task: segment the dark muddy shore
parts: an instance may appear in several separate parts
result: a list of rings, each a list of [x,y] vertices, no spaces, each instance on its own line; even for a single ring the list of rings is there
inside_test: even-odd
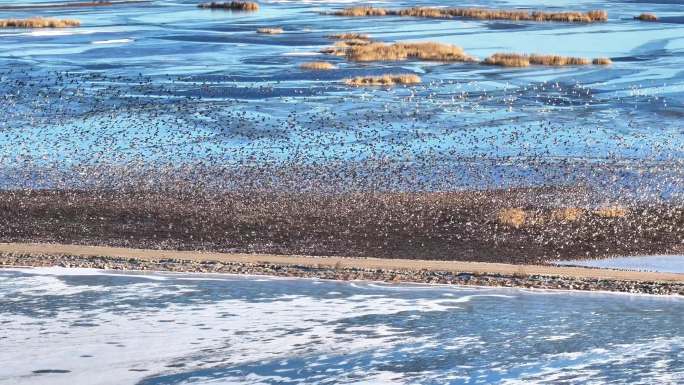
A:
[[[554,259],[597,258],[619,255],[681,253],[684,240],[684,208],[666,204],[637,204],[607,209],[563,195],[554,189],[438,193],[350,193],[340,194],[248,192],[242,193],[218,193],[75,191],[3,191],[0,195],[0,242],[47,242],[157,249],[200,250],[231,252],[471,261],[524,264],[544,263]]]

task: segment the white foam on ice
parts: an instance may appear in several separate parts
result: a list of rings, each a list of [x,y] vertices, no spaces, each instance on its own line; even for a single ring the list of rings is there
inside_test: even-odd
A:
[[[132,39],[126,38],[124,39],[113,39],[107,40],[93,41],[92,44],[100,45],[107,44],[122,44],[129,43],[135,41]]]
[[[399,342],[430,346],[430,337],[409,337],[401,330],[383,324],[373,328],[374,338],[364,339],[338,334],[336,321],[344,318],[412,311],[445,311],[454,308],[443,300],[405,299],[374,295],[356,295],[345,298],[313,298],[302,295],[284,295],[273,300],[253,302],[235,299],[222,300],[205,305],[194,303],[147,309],[129,308],[127,312],[103,310],[88,316],[89,327],[78,327],[71,324],[84,318],[82,312],[65,310],[50,318],[32,319],[25,317],[11,317],[3,327],[3,347],[0,351],[0,362],[11,363],[0,368],[0,383],[25,384],[49,383],[56,385],[89,384],[93,385],[133,383],[152,373],[173,372],[165,366],[180,361],[186,365],[183,370],[203,367],[210,360],[214,366],[263,361],[302,355],[320,358],[327,354],[336,355],[374,349],[390,350]],[[182,295],[182,289],[163,281],[139,283],[97,289],[110,291],[106,301],[116,303],[126,299],[153,298],[168,294]],[[22,294],[75,293],[94,289],[66,285],[50,274],[19,279]],[[42,369],[65,369],[71,373],[31,375],[32,371]],[[381,374],[373,373],[370,378],[383,378]]]

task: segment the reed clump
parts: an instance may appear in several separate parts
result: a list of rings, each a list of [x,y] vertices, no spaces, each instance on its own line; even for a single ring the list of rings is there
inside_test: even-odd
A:
[[[446,8],[416,7],[401,9],[391,9],[368,7],[349,7],[332,13],[332,15],[354,17],[385,16],[417,17],[426,18],[465,18],[485,20],[508,20],[519,21],[552,22],[584,23],[603,22],[608,21],[608,13],[604,10],[594,10],[587,12],[554,12],[510,10],[479,8]]]
[[[404,85],[420,84],[421,80],[419,76],[412,74],[399,74],[395,75],[389,74],[378,76],[368,76],[364,77],[362,76],[345,79],[344,84],[351,86],[381,86]]]
[[[485,59],[482,63],[489,65],[494,65],[508,67],[528,67],[530,64],[529,57],[525,55],[509,53],[496,53]]]
[[[654,22],[658,20],[658,18],[655,14],[649,13],[643,13],[638,16],[635,16],[634,19],[637,20],[645,21]]]
[[[572,57],[556,55],[525,54],[511,53],[496,53],[482,61],[483,64],[507,67],[527,67],[531,65],[556,66],[561,66],[598,65],[608,65],[613,62],[608,58],[597,58],[592,60],[587,58],[579,57]]]
[[[80,26],[80,21],[72,19],[55,19],[51,18],[33,17],[35,18],[21,19],[0,19],[0,28],[68,28]]]
[[[388,12],[394,12],[383,8],[368,7],[364,6],[358,7],[352,7],[333,12],[330,14],[337,16],[364,17],[362,16],[384,16],[389,15]]]
[[[585,214],[585,210],[581,208],[573,207],[563,208],[555,209],[551,211],[550,216],[551,220],[568,223],[577,221],[581,219]]]
[[[536,65],[555,66],[582,65],[587,65],[591,64],[591,60],[587,58],[577,57],[570,57],[555,55],[538,55],[534,54],[529,56],[530,64]]]
[[[592,60],[592,64],[597,65],[610,65],[613,63],[611,59],[606,57],[602,57],[600,58],[596,58]]]
[[[593,211],[593,214],[599,217],[604,218],[624,218],[628,214],[628,210],[620,206],[608,206],[606,207],[597,208],[597,209]]]
[[[257,31],[257,33],[262,34],[280,34],[284,32],[285,31],[281,28],[258,28]]]
[[[362,62],[373,61],[398,61],[410,59],[429,61],[460,62],[476,62],[477,59],[465,53],[461,47],[447,44],[428,42],[421,42],[417,43],[396,43],[392,44],[378,43],[373,43],[346,47],[344,54],[349,60]]]
[[[335,47],[342,48],[346,47],[367,45],[371,44],[371,41],[367,40],[359,39],[351,39],[347,40],[339,41],[335,43]]]
[[[346,33],[340,33],[327,35],[328,38],[338,40],[370,40],[370,36],[366,34],[360,33],[348,32]]]
[[[202,3],[198,5],[199,8],[210,9],[236,10],[237,11],[249,11],[253,12],[259,10],[259,6],[256,2],[238,1],[232,1],[228,2],[216,2]]]
[[[308,70],[319,71],[332,70],[337,68],[331,63],[323,61],[313,61],[315,62],[310,62],[302,63],[300,66],[301,69]]]
[[[358,39],[349,39],[335,42],[334,46],[325,48],[320,51],[321,53],[338,56],[346,56],[347,52],[350,47],[368,45],[372,43],[370,40]]]
[[[528,215],[526,211],[520,208],[505,208],[500,210],[497,214],[497,219],[498,223],[507,226],[511,227],[518,228],[522,227],[527,219]]]

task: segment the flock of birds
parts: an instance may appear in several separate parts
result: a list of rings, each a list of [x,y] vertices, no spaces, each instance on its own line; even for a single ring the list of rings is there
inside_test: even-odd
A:
[[[329,85],[313,86],[310,95],[278,94],[278,85],[260,86],[262,99],[244,100],[229,80],[214,82],[181,76],[111,76],[101,73],[53,72],[39,75],[27,69],[9,69],[0,73],[2,93],[0,132],[0,163],[5,171],[4,186],[30,188],[143,187],[190,184],[222,189],[257,188],[336,191],[372,189],[383,190],[435,191],[545,185],[597,184],[599,190],[634,189],[659,168],[661,183],[678,184],[676,135],[670,143],[664,134],[643,133],[639,121],[615,121],[597,122],[592,111],[605,111],[605,103],[613,103],[617,108],[642,108],[636,119],[649,117],[648,107],[658,104],[658,96],[633,94],[624,96],[602,93],[579,83],[541,82],[490,89],[474,81],[443,80],[408,88],[364,90],[344,93]],[[663,143],[658,150],[648,142]],[[615,135],[624,128],[625,139]],[[644,153],[645,142],[651,152]]]
[[[273,54],[328,43],[330,30],[298,33],[256,37],[254,22],[234,27],[250,32],[220,34],[233,40],[218,47],[204,42],[200,27],[191,41],[186,39],[191,23],[174,26],[155,25],[153,36],[146,30],[122,43],[82,45],[103,36],[37,37],[62,49],[78,49],[79,53],[0,58],[0,205],[0,241],[94,242],[136,247],[202,248],[231,251],[387,256],[537,261],[553,256],[580,257],[670,250],[681,243],[684,144],[677,93],[659,92],[652,82],[641,88],[638,71],[625,77],[620,60],[613,67],[511,70],[479,65],[422,63],[418,61],[376,64],[341,63],[334,71],[305,71],[297,66],[311,57]],[[408,68],[421,73],[422,83],[410,86],[352,88],[339,81],[346,77]],[[207,58],[207,63],[194,63],[191,73],[184,70],[186,59]],[[226,27],[216,21],[201,26],[211,34]],[[143,57],[161,64],[137,73]],[[131,55],[112,66],[104,61],[123,53]],[[221,62],[229,57],[234,68]]]
[[[112,75],[105,71],[43,72],[27,62],[7,67],[0,72],[0,165],[4,171],[0,183],[3,188],[124,188],[161,188],[166,185],[187,185],[221,189],[255,188],[332,191],[369,190],[433,191],[584,184],[619,195],[631,190],[652,199],[680,192],[681,137],[676,129],[655,132],[652,126],[667,114],[667,98],[618,85],[614,90],[595,81],[582,82],[581,70],[556,80],[534,81],[501,74],[499,69],[487,68],[474,75],[455,79],[449,69],[431,68],[425,84],[410,87],[351,89],[329,82],[282,83],[278,81],[249,83],[211,75]]]

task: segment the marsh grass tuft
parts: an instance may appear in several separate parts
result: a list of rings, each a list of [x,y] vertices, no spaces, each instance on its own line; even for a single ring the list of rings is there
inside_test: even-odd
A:
[[[420,84],[421,80],[419,76],[412,74],[385,74],[387,75],[348,78],[344,80],[344,84],[351,86],[381,86],[404,85]]]
[[[465,18],[487,20],[502,20],[548,22],[589,23],[607,21],[609,15],[603,10],[594,10],[587,12],[552,12],[474,8],[445,8],[417,7],[401,9],[391,9],[368,7],[351,7],[330,13],[336,16],[358,17],[391,16],[431,18]]]
[[[259,28],[257,29],[257,33],[262,34],[280,34],[284,32],[285,31],[281,28],[275,28],[269,27],[271,28]]]
[[[602,207],[597,209],[593,211],[593,214],[599,217],[604,218],[623,218],[627,216],[628,210],[620,206],[608,206],[606,207]]]
[[[608,65],[613,62],[608,58],[597,58],[592,60],[587,58],[577,57],[571,57],[556,55],[549,55],[508,53],[496,53],[482,61],[483,64],[507,67],[527,67],[531,65],[556,66],[562,66],[599,65]]]
[[[331,63],[323,61],[316,61],[312,62],[308,62],[300,64],[300,69],[317,71],[330,70],[336,69],[336,66],[335,66]]]
[[[500,210],[497,214],[497,219],[498,223],[507,226],[511,227],[518,228],[522,227],[527,219],[528,213],[524,210],[520,208],[505,208]]]
[[[368,16],[384,16],[391,15],[396,11],[392,11],[382,8],[378,8],[363,6],[353,7],[347,8],[337,11],[332,12],[331,14],[337,16],[361,17]]]
[[[236,10],[237,11],[259,11],[259,6],[256,2],[238,1],[232,1],[230,2],[216,2],[202,3],[198,5],[199,8],[210,9]]]
[[[335,47],[341,48],[354,46],[358,46],[367,45],[371,44],[371,41],[367,40],[359,39],[351,39],[347,40],[339,41],[335,43]]]
[[[597,58],[593,59],[592,64],[597,65],[610,65],[613,63],[611,59],[606,57],[600,57],[602,58]]]
[[[370,39],[369,35],[360,33],[348,32],[346,33],[340,33],[327,35],[328,38],[338,40],[370,40]]]
[[[569,207],[567,208],[563,208],[555,209],[551,211],[550,216],[551,220],[568,223],[577,221],[581,219],[585,214],[585,210],[581,208],[573,207]]]
[[[529,56],[530,64],[536,65],[555,66],[560,66],[587,65],[591,64],[591,60],[587,58],[577,57],[568,57],[556,55],[540,55],[534,54]]]
[[[446,44],[427,42],[420,42],[418,43],[396,43],[392,44],[378,43],[374,43],[345,47],[344,55],[350,60],[363,62],[372,61],[398,61],[410,59],[429,61],[460,62],[476,62],[477,59],[465,53],[462,48],[457,46]]]
[[[80,26],[80,21],[72,19],[59,19],[36,17],[25,19],[0,19],[0,28],[67,28]]]
[[[525,55],[509,53],[496,53],[487,58],[483,62],[484,64],[501,66],[508,67],[528,67],[530,64],[529,57]]]
[[[654,14],[650,13],[643,13],[638,16],[635,16],[634,19],[637,20],[653,22],[658,21],[658,17]]]

